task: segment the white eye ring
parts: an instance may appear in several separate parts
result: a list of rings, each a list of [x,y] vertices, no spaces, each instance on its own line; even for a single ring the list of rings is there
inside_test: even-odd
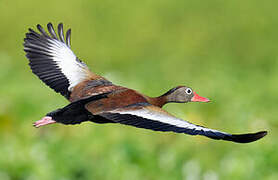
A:
[[[187,95],[188,93],[188,95],[192,94],[192,92],[191,88],[187,88],[185,91]]]

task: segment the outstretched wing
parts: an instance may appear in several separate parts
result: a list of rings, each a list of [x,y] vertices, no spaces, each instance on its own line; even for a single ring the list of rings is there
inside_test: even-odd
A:
[[[50,22],[47,26],[49,34],[39,25],[37,25],[38,33],[31,29],[26,33],[26,37],[24,40],[24,51],[26,52],[26,56],[29,60],[29,64],[34,74],[35,74],[46,84],[57,92],[68,98],[71,91],[74,86],[83,81],[89,78],[92,74],[86,65],[78,59],[70,48],[70,40],[71,30],[69,29],[66,33],[66,38],[64,38],[63,25],[61,22],[58,26],[58,36],[57,36],[53,27]]]
[[[247,143],[258,140],[268,133],[265,131],[255,133],[234,135],[219,131],[211,129],[196,125],[175,117],[169,114],[169,113],[158,107],[150,105],[145,106],[139,106],[141,107],[136,106],[136,108],[129,106],[125,108],[118,109],[107,111],[95,112],[92,113],[101,116],[118,123],[134,126],[140,128],[150,129],[156,131],[170,131],[178,133],[183,133],[191,135],[200,135],[208,137],[214,139],[221,140],[219,139],[241,143]],[[88,110],[90,111],[90,107]]]

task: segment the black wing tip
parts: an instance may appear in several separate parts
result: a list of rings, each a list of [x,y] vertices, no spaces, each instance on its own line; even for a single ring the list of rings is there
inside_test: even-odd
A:
[[[26,56],[29,60],[29,64],[31,68],[33,73],[37,75],[44,83],[53,89],[57,92],[60,93],[67,98],[69,97],[70,93],[68,90],[69,82],[67,78],[62,75],[58,77],[58,74],[63,74],[59,68],[57,68],[56,64],[52,62],[52,55],[48,52],[50,51],[49,47],[49,43],[51,43],[49,39],[57,40],[65,43],[64,39],[59,39],[51,22],[47,23],[47,28],[44,29],[39,23],[35,27],[38,29],[28,28],[28,32],[25,35],[23,46],[24,46],[23,50],[26,52]],[[61,30],[61,25],[59,25],[60,33],[64,33]],[[41,74],[43,73],[49,73],[49,76]],[[54,75],[55,76],[60,79],[53,79]],[[59,34],[59,37],[63,36],[63,34]],[[50,71],[51,68],[51,73]]]
[[[42,25],[41,24],[37,24],[36,27],[42,35],[44,35],[48,37],[49,36],[46,32]],[[64,35],[63,27],[63,23],[61,22],[59,22],[57,28],[59,34],[59,32],[63,33],[60,35]],[[55,31],[54,28],[53,24],[50,22],[48,22],[46,28],[47,26],[48,30],[48,32],[52,33],[49,30],[50,29],[54,31]],[[35,33],[39,34],[31,28],[28,28],[30,34],[31,33]],[[69,31],[70,34],[71,30],[70,27],[67,31]]]
[[[70,43],[71,33],[71,29],[69,28],[66,33],[66,43],[68,46],[69,47],[70,47]]]
[[[25,33],[26,37],[23,42],[27,42],[32,40],[35,41],[44,41],[47,39],[53,39],[63,42],[61,43],[65,43],[70,49],[70,47],[71,29],[69,28],[66,32],[64,37],[63,23],[61,22],[58,24],[57,29],[57,36],[53,24],[50,22],[47,23],[47,28],[46,30],[39,24],[36,25],[38,32],[32,29],[33,28],[28,28],[29,32]],[[32,43],[34,43],[33,41]]]
[[[267,135],[268,132],[266,131],[260,131],[260,132],[245,134],[234,135],[228,136],[223,140],[227,140],[239,143],[248,143],[256,141],[262,138]]]
[[[48,21],[47,26],[49,26],[53,27],[52,23],[50,21],[49,23]]]
[[[61,21],[58,25],[58,27],[63,28],[63,23]]]
[[[39,24],[36,25],[37,29],[41,29],[43,27]]]

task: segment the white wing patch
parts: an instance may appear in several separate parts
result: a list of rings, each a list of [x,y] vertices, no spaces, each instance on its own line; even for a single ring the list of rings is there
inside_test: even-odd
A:
[[[152,121],[157,121],[163,123],[173,125],[177,127],[182,128],[190,129],[198,131],[206,131],[218,133],[224,133],[219,131],[203,127],[196,125],[170,115],[171,114],[162,113],[150,110],[147,108],[140,108],[142,109],[130,110],[118,110],[110,111],[111,113],[128,114],[133,115],[147,119],[154,120]]]
[[[88,71],[89,71],[86,65],[81,63],[77,61],[77,57],[75,55],[67,45],[57,40],[53,39],[48,39],[48,40],[50,47],[50,53],[53,57],[53,61],[55,61],[62,72],[66,77],[69,81],[70,85],[69,84],[68,90],[71,91],[71,89],[79,83],[85,80],[88,76]]]

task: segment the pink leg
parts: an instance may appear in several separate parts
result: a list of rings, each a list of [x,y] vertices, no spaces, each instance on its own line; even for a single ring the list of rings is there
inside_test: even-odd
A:
[[[50,124],[56,123],[56,121],[52,120],[52,117],[48,116],[43,117],[42,119],[35,122],[33,124],[37,129],[38,127]]]

